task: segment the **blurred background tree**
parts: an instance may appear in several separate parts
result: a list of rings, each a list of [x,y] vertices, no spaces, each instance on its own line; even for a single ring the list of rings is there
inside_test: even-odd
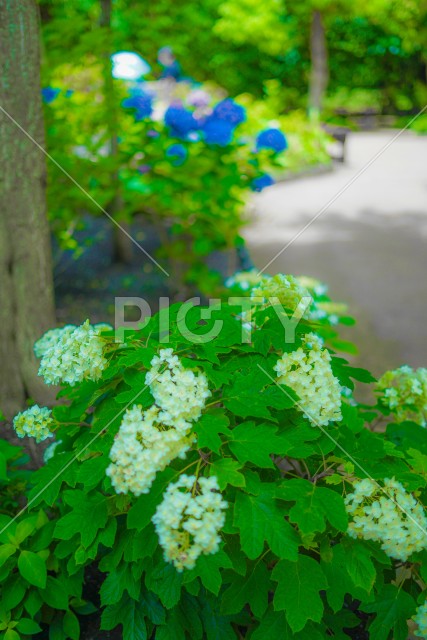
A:
[[[117,50],[127,49],[136,51],[149,61],[155,72],[161,71],[156,59],[158,49],[165,44],[171,46],[184,67],[186,73],[201,81],[211,80],[221,85],[233,96],[248,91],[260,98],[267,80],[279,79],[283,87],[283,111],[309,105],[317,111],[327,86],[326,100],[341,91],[341,103],[351,107],[353,91],[357,109],[361,91],[371,92],[372,102],[378,101],[380,110],[391,113],[419,108],[426,101],[426,40],[427,18],[426,0],[375,0],[368,4],[361,0],[304,0],[292,3],[281,0],[266,0],[262,3],[251,0],[205,0],[201,3],[190,0],[160,0],[154,3],[143,0],[136,5],[127,0],[117,0],[112,3],[111,27],[113,47]],[[99,51],[102,35],[98,28],[103,4],[98,0],[78,0],[68,3],[57,0],[41,0],[46,69],[64,62],[64,51],[68,62],[79,61],[88,52]]]
[[[414,92],[407,102],[410,107],[419,105],[414,86],[425,71],[426,5],[415,0],[396,1],[380,0],[368,4],[362,1],[350,2],[346,0],[306,0],[296,3],[287,3],[283,0],[266,0],[262,5],[253,0],[225,0],[217,6],[220,17],[214,27],[214,32],[235,45],[249,44],[258,47],[260,53],[277,58],[283,57],[285,51],[297,51],[303,77],[308,75],[308,90],[301,89],[301,95],[308,94],[308,109],[317,118],[322,110],[324,97],[330,81],[331,91],[347,87],[351,89],[378,89],[383,92],[383,107],[394,110],[399,107],[399,100],[396,90],[396,83],[402,89],[402,83],[398,81],[402,73],[402,60],[408,76],[405,80],[405,88],[408,93]],[[365,71],[365,65],[369,65],[369,72]]]

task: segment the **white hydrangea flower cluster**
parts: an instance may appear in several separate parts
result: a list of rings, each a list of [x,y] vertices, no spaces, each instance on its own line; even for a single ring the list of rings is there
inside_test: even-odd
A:
[[[225,287],[230,288],[238,288],[244,291],[248,291],[260,283],[263,277],[264,276],[260,275],[257,269],[252,269],[250,270],[237,272],[225,280]]]
[[[329,351],[323,348],[323,343],[320,337],[313,333],[304,335],[303,346],[292,352],[284,354],[278,361],[274,368],[277,373],[279,383],[284,384],[293,389],[300,399],[299,404],[305,415],[314,426],[327,424],[332,421],[338,421],[342,419],[341,410],[341,385],[339,381],[333,374],[330,363],[331,359]]]
[[[417,624],[418,628],[416,632],[417,637],[419,637],[427,639],[427,601],[418,607],[415,615],[413,618],[414,622]]]
[[[294,312],[300,303],[305,318],[314,321],[324,321],[331,325],[338,324],[341,316],[347,312],[347,306],[341,303],[336,303],[324,298],[328,290],[327,285],[316,279],[308,276],[295,276],[280,274],[272,276],[266,274],[262,275],[255,269],[236,273],[225,281],[225,287],[230,288],[238,288],[242,291],[248,291],[254,303],[254,307],[259,309],[261,298],[261,308],[269,304],[272,298],[276,298],[282,306]],[[242,315],[242,319],[246,322],[250,322],[252,315],[247,312]]]
[[[347,512],[352,516],[353,520],[349,524],[348,533],[351,537],[380,542],[382,548],[389,557],[405,562],[411,554],[427,548],[427,520],[422,505],[409,493],[404,488],[402,484],[394,479],[383,479],[384,491],[375,481],[368,479],[357,481],[354,485],[354,492],[348,495],[345,500]]]
[[[134,405],[132,409],[127,410],[110,453],[111,464],[106,471],[117,493],[131,492],[135,495],[148,493],[157,472],[162,470],[174,459],[178,457],[183,458],[195,439],[195,435],[191,433],[192,422],[199,418],[205,405],[206,398],[210,396],[207,379],[204,373],[185,369],[172,349],[163,349],[151,360],[151,368],[145,377],[156,403],[148,410],[143,412],[141,406]]]
[[[38,374],[43,376],[46,384],[68,383],[72,386],[84,380],[96,380],[100,378],[107,365],[107,360],[104,354],[104,341],[100,336],[100,330],[92,326],[88,319],[84,324],[73,329],[65,328],[60,331],[54,344],[43,353]]]
[[[219,492],[217,478],[213,476],[209,478],[190,476],[183,474],[176,483],[171,483],[164,494],[162,503],[158,506],[155,514],[152,519],[162,547],[165,561],[173,563],[178,572],[193,568],[198,557],[203,554],[213,554],[218,551],[220,541],[219,530],[223,527],[225,520],[224,511],[228,505]]]
[[[155,405],[143,413],[141,406],[134,405],[132,409],[128,409],[123,418],[120,428],[110,452],[111,463],[106,471],[117,493],[132,493],[136,496],[149,492],[157,472],[163,470],[175,457],[184,458],[194,439],[194,435],[188,435],[188,429],[176,429],[162,424],[160,417],[160,409]]]
[[[13,420],[13,426],[18,437],[22,438],[26,436],[34,437],[38,443],[54,435],[51,433],[50,428],[54,422],[53,418],[51,416],[51,410],[46,407],[41,407],[36,404],[34,406],[16,415]]]
[[[33,348],[35,354],[37,358],[42,358],[46,352],[57,344],[60,338],[64,334],[70,334],[76,329],[76,325],[69,324],[61,328],[55,328],[47,331],[40,339],[36,341]]]
[[[251,290],[250,298],[253,300],[261,298],[268,304],[272,298],[276,298],[281,305],[287,310],[295,311],[302,302],[303,297],[308,303],[303,314],[307,317],[312,306],[313,300],[311,295],[307,288],[303,287],[296,278],[290,275],[278,274],[273,276],[263,276],[258,285]]]
[[[207,378],[203,372],[196,373],[189,369],[185,369],[177,356],[173,354],[173,349],[161,349],[158,356],[154,357],[151,362],[151,368],[146,377],[146,384],[149,385],[156,404],[161,410],[159,417],[160,421],[168,425],[173,425],[176,429],[180,422],[194,421],[199,418],[208,398],[211,394],[209,390]],[[182,426],[189,428],[188,423]]]
[[[420,368],[415,370],[408,366],[403,366],[395,370],[388,371],[379,379],[376,385],[376,389],[380,394],[380,402],[395,414],[397,422],[408,420],[415,422],[425,427],[427,424],[427,368]]]

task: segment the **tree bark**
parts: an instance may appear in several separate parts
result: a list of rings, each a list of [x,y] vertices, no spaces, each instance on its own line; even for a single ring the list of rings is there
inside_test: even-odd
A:
[[[310,39],[311,65],[309,95],[309,114],[315,118],[319,118],[323,103],[323,99],[329,80],[328,55],[325,30],[321,13],[318,11],[314,11],[312,17]]]
[[[46,213],[45,189],[46,185],[45,156],[37,145],[44,146],[44,129],[40,87],[39,17],[35,0],[0,0],[0,250],[0,407],[7,417],[23,408],[24,399],[27,395],[41,403],[50,401],[54,394],[37,375],[38,363],[33,352],[33,344],[46,330],[54,326],[55,322],[50,236]]]

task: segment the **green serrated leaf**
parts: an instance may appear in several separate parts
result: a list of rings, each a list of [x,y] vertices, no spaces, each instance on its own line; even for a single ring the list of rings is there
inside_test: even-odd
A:
[[[144,590],[141,596],[140,602],[145,614],[151,621],[155,625],[159,625],[165,623],[165,610],[160,602],[158,597],[154,594],[148,591]]]
[[[181,622],[179,618],[179,613],[174,609],[169,613],[166,625],[159,626],[156,630],[156,640],[186,640],[186,636],[185,631],[182,627]]]
[[[232,439],[229,445],[230,449],[240,462],[244,464],[249,461],[263,468],[273,468],[274,465],[271,459],[271,453],[280,453],[281,443],[280,439],[275,437],[276,427],[265,424],[256,424],[253,422],[244,422],[235,427],[232,432]]]
[[[375,567],[371,559],[371,553],[368,547],[360,541],[346,540],[343,542],[346,553],[346,565],[347,571],[354,585],[362,588],[369,593],[374,585],[376,577],[376,572]]]
[[[60,539],[68,540],[77,534],[81,537],[81,543],[84,548],[89,547],[94,540],[99,530],[105,527],[108,516],[107,502],[105,497],[101,493],[88,494],[79,490],[65,492],[64,497],[64,501],[71,507],[71,511],[58,520],[55,529],[55,536]]]
[[[33,477],[34,486],[29,495],[29,499],[33,509],[38,503],[44,502],[52,507],[57,498],[63,482],[67,482],[70,486],[75,486],[75,477],[77,469],[75,462],[75,456],[73,452],[59,453],[49,460],[47,464],[34,472]]]
[[[152,359],[155,354],[154,350],[150,347],[144,347],[146,346],[133,350],[125,351],[118,359],[118,363],[120,366],[120,368],[124,368],[131,367],[137,365],[141,367],[149,368]]]
[[[191,570],[186,572],[184,579],[184,584],[193,581],[196,577],[200,577],[202,584],[210,591],[216,595],[218,594],[222,584],[221,568],[232,568],[232,561],[222,549],[216,553],[208,555],[202,555],[197,559],[196,566]]]
[[[175,472],[169,467],[157,475],[148,494],[144,494],[139,497],[129,511],[127,518],[127,525],[129,529],[136,529],[141,532],[145,527],[149,525],[158,505],[162,500],[162,496],[168,484],[175,475]]]
[[[370,636],[376,640],[389,640],[391,632],[394,640],[407,640],[408,636],[408,629],[407,620],[413,616],[416,608],[416,604],[412,596],[402,589],[398,589],[395,585],[387,584],[382,588],[381,592],[376,595],[375,600],[372,604],[365,604],[361,606],[362,610],[368,613],[376,613],[376,617],[370,625],[369,630]]]
[[[139,599],[140,586],[140,582],[135,580],[132,573],[132,565],[129,563],[123,563],[120,567],[108,574],[101,587],[100,593],[102,606],[114,604],[120,601],[125,590],[129,595],[135,599]]]
[[[170,564],[161,563],[156,566],[150,574],[147,574],[146,584],[149,589],[159,596],[162,603],[166,609],[170,609],[176,605],[179,602],[183,578],[182,574],[177,572],[175,568]]]
[[[231,617],[222,615],[218,610],[216,601],[207,598],[202,601],[201,616],[207,640],[235,640],[236,635],[231,623],[232,619]]]
[[[323,532],[326,528],[326,520],[339,531],[346,532],[348,525],[348,518],[343,498],[335,491],[315,485],[307,480],[298,478],[285,481],[281,484],[277,492],[278,497],[287,501],[295,501],[295,505],[289,510],[289,519],[296,524],[304,535],[316,532]]]
[[[295,394],[290,390],[286,393],[275,385],[271,386],[271,381],[267,375],[263,376],[262,371],[255,367],[254,370],[248,373],[236,373],[232,387],[224,390],[225,397],[223,401],[224,405],[234,414],[243,418],[250,417],[254,417],[274,419],[268,407],[279,409],[291,408],[295,402]]]
[[[107,456],[101,455],[89,459],[80,464],[76,474],[76,481],[84,485],[86,491],[89,491],[97,486],[104,480],[106,468],[111,463]]]
[[[264,488],[259,495],[254,496],[239,492],[236,496],[234,515],[234,524],[240,531],[242,548],[250,559],[256,559],[263,552],[265,541],[278,557],[293,560],[297,560],[299,539],[295,531],[284,518],[284,512],[278,507],[275,496]]]
[[[410,448],[407,453],[408,453],[410,457],[407,461],[410,466],[418,473],[422,475],[427,477],[427,455],[414,448]]]
[[[350,428],[353,433],[360,432],[364,427],[364,421],[359,412],[358,407],[350,405],[344,402],[341,404],[342,422]]]
[[[200,608],[198,600],[196,598],[183,590],[179,605],[183,627],[188,630],[191,636],[195,640],[201,640],[203,633],[203,628],[200,616]]]
[[[320,623],[323,613],[323,603],[319,592],[327,588],[328,584],[325,576],[320,566],[315,560],[308,556],[300,554],[296,562],[291,562],[282,559],[273,570],[272,579],[279,583],[274,595],[274,607],[276,611],[284,610],[289,624],[293,632],[301,631],[309,620]]]
[[[280,432],[281,448],[281,453],[290,457],[297,458],[306,458],[319,451],[319,445],[317,441],[321,438],[322,434],[319,429],[315,429],[303,421],[301,424],[289,424],[288,422]]]
[[[247,572],[245,576],[234,576],[231,584],[222,595],[221,613],[230,614],[237,613],[243,610],[246,604],[250,605],[252,611],[257,618],[261,618],[267,609],[270,586],[270,574],[263,562],[249,562],[247,566]]]
[[[123,640],[147,640],[147,631],[143,609],[140,603],[133,600],[134,599],[129,598],[121,610],[121,614],[123,629]]]
[[[127,369],[123,375],[124,380],[126,384],[120,387],[121,391],[117,393],[114,397],[117,404],[126,404],[131,403],[140,404],[144,407],[148,407],[152,405],[153,399],[149,388],[145,381],[147,371],[139,371],[135,369]],[[126,390],[126,385],[129,386]]]
[[[223,434],[229,436],[231,432],[228,427],[229,421],[227,417],[223,411],[216,411],[204,414],[194,425],[194,431],[197,435],[197,440],[199,448],[207,448],[212,451],[218,453],[222,444],[222,440],[219,434]]]
[[[253,640],[325,640],[325,635],[309,621],[303,630],[297,633],[293,632],[287,621],[285,611],[275,611],[271,605],[266,614],[262,619],[250,639]]]
[[[209,475],[217,477],[220,490],[224,490],[227,485],[231,485],[237,487],[245,487],[245,478],[239,470],[242,468],[242,464],[230,458],[223,458],[212,463],[209,468]]]
[[[111,630],[121,624],[123,627],[123,640],[147,640],[147,630],[145,621],[144,610],[142,604],[124,595],[122,599],[116,604],[105,607],[101,619],[101,629],[106,630]]]
[[[347,570],[347,562],[346,551],[342,544],[336,544],[331,549],[331,557],[327,561],[321,560],[321,567],[327,579],[329,587],[326,592],[326,596],[329,604],[333,611],[337,612],[341,610],[343,606],[345,595],[349,594],[355,599],[364,599],[367,591],[355,585]]]

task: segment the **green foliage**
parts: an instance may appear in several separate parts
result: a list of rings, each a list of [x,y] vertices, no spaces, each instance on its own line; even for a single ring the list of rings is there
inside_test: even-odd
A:
[[[282,559],[275,567],[272,573],[272,579],[278,582],[274,597],[274,607],[276,611],[285,611],[287,621],[293,632],[301,631],[305,627],[308,619],[318,623],[322,619],[324,608],[320,593],[329,586],[318,562],[309,556],[299,555],[295,562],[290,562]]]
[[[416,120],[415,121],[410,127],[412,130],[420,134],[427,134],[427,115],[423,114]]]
[[[281,55],[285,49],[289,47],[290,40],[289,33],[289,27],[284,4],[281,0],[268,0],[264,2],[262,12],[258,10],[259,6],[256,0],[226,0],[220,4],[219,9],[220,18],[216,24],[214,31],[225,40],[240,45],[250,42],[256,43],[260,50],[274,56]]]
[[[302,109],[295,110],[289,113],[278,115],[282,111],[283,95],[283,88],[278,80],[269,80],[264,87],[265,94],[263,100],[256,100],[249,92],[238,96],[238,101],[245,106],[250,117],[244,127],[248,133],[253,135],[255,132],[254,123],[259,127],[266,126],[272,122],[286,133],[289,144],[287,151],[277,157],[277,177],[285,177],[289,174],[303,172],[313,166],[332,164],[328,149],[328,145],[333,141],[317,123],[310,121]]]
[[[268,150],[255,153],[255,136],[268,120],[250,122],[251,136],[247,129],[239,126],[229,144],[214,144],[184,136],[179,137],[157,117],[136,121],[134,112],[120,106],[129,89],[124,82],[116,79],[112,85],[103,83],[102,66],[88,55],[84,65],[62,64],[51,73],[50,84],[63,90],[46,108],[47,146],[56,163],[49,163],[48,204],[51,225],[63,248],[75,250],[77,256],[85,249],[77,244],[73,234],[82,224],[81,214],[86,211],[93,215],[105,215],[105,211],[120,224],[129,223],[136,218],[155,230],[161,245],[155,256],[170,274],[175,291],[196,290],[211,295],[219,281],[218,274],[209,270],[206,259],[215,251],[234,250],[240,241],[239,232],[245,221],[245,208],[255,180],[273,168],[282,169],[278,154]],[[148,83],[149,90],[160,93],[154,101],[156,111],[162,111],[176,99],[185,100],[191,93],[191,85],[183,83],[167,88],[152,83]],[[169,155],[173,145],[181,147],[182,158]],[[222,92],[212,89],[211,109]]]
[[[13,513],[19,504],[19,500],[26,489],[29,472],[22,467],[28,462],[28,458],[20,447],[15,446],[11,444],[6,440],[0,439],[0,495],[2,512],[7,514]]]
[[[5,640],[16,640],[37,634],[42,630],[42,626],[54,623],[57,629],[57,635],[52,637],[78,639],[80,632],[80,628],[76,613],[84,613],[85,603],[82,599],[83,570],[78,572],[72,577],[68,577],[65,563],[57,554],[58,539],[54,535],[56,510],[32,509],[31,513],[21,510],[23,494],[31,479],[31,475],[22,469],[22,464],[27,461],[21,449],[11,445],[6,440],[0,440],[0,448],[8,463],[0,487],[0,503],[2,511],[0,515],[0,639]]]
[[[225,88],[233,96],[248,91],[258,98],[263,97],[266,82],[277,78],[281,88],[281,112],[306,106],[307,83],[310,68],[309,25],[313,7],[322,11],[326,22],[330,69],[330,92],[333,96],[340,88],[379,89],[381,105],[386,111],[402,109],[402,98],[408,106],[404,110],[425,105],[425,98],[417,94],[423,83],[425,53],[425,4],[411,0],[396,2],[377,0],[371,3],[328,0],[316,3],[310,0],[298,3],[286,3],[281,0],[269,0],[261,5],[251,0],[207,0],[201,4],[192,0],[160,1],[154,6],[143,1],[136,6],[123,0],[113,3],[111,34],[107,37],[99,27],[101,16],[101,3],[90,0],[60,3],[49,0],[40,0],[46,57],[46,78],[50,78],[48,70],[64,62],[64,51],[71,62],[78,65],[87,53],[101,50],[135,50],[149,61],[155,73],[160,72],[156,57],[157,50],[166,43],[171,46],[188,74],[200,81],[212,81]],[[404,87],[400,81],[403,75],[405,79]]]
[[[407,621],[425,597],[424,573],[420,573],[425,552],[414,554],[404,566],[388,557],[377,543],[348,537],[344,498],[357,477],[395,477],[422,501],[426,499],[427,431],[412,423],[390,424],[385,432],[365,423],[382,420],[381,408],[358,405],[348,390],[342,400],[342,421],[319,428],[300,413],[294,393],[276,385],[270,378],[285,343],[267,346],[256,337],[266,331],[278,337],[284,331],[274,307],[262,309],[263,328],[256,329],[251,343],[242,342],[236,308],[223,304],[206,324],[199,324],[203,309],[195,306],[188,315],[188,329],[202,336],[216,319],[223,322],[218,338],[206,344],[183,337],[177,317],[182,304],[169,308],[171,325],[168,346],[174,350],[186,367],[206,373],[212,396],[193,428],[198,440],[183,459],[176,458],[163,471],[159,471],[148,493],[135,497],[130,494],[116,494],[105,472],[114,438],[126,407],[138,401],[146,410],[154,403],[150,391],[141,393],[150,362],[162,346],[160,317],[154,316],[143,329],[127,332],[125,344],[109,344],[109,365],[98,382],[87,382],[60,392],[65,405],[55,408],[57,446],[51,459],[33,477],[33,498],[28,512],[14,521],[5,516],[0,548],[1,622],[5,638],[33,633],[41,625],[55,622],[59,638],[79,638],[77,615],[85,611],[81,589],[85,568],[95,563],[104,576],[100,592],[103,630],[121,626],[124,638],[185,638],[233,639],[241,636],[301,639],[347,637],[345,630],[360,623],[350,610],[355,606],[368,615],[369,633],[382,640],[407,637]],[[218,553],[198,557],[194,568],[180,572],[164,560],[152,519],[168,485],[184,473],[205,477],[215,476],[228,506]],[[371,374],[333,356],[333,371],[347,388],[355,381],[372,382]],[[331,345],[338,339],[336,331],[322,322],[303,321],[297,326],[295,345],[285,345],[288,351],[299,347],[303,335],[314,328]]]
[[[282,91],[282,101],[291,101],[292,106],[302,106],[288,89],[289,85],[299,88],[300,95],[306,93],[299,83],[308,77],[307,69],[310,65],[310,24],[314,10],[321,13],[326,30],[330,84],[326,112],[329,117],[333,106],[353,112],[359,109],[361,95],[368,96],[368,104],[363,108],[372,109],[379,105],[380,111],[410,110],[416,106],[421,107],[426,103],[418,94],[418,86],[424,64],[426,4],[410,0],[401,3],[378,0],[368,5],[364,2],[348,2],[341,0],[306,1],[291,4],[278,0],[269,0],[261,5],[251,0],[222,0],[218,10],[219,16],[213,31],[232,45],[244,45],[258,48],[260,56],[281,57],[284,72],[280,84],[288,85]],[[399,81],[403,74],[406,80],[404,88]],[[294,77],[295,69],[299,72],[300,78],[299,82]]]
[[[63,631],[62,638],[70,637],[74,639],[79,637],[79,625],[75,614],[80,612],[84,603],[81,599],[83,574],[82,570],[72,578],[68,578],[64,561],[58,559],[54,534],[54,522],[43,509],[21,516],[18,521],[8,516],[0,516],[0,590],[1,594],[0,617],[0,629],[4,632],[1,638],[18,637],[35,634],[42,630],[40,625],[49,624],[54,616]],[[68,634],[65,629],[72,626],[74,631]]]

